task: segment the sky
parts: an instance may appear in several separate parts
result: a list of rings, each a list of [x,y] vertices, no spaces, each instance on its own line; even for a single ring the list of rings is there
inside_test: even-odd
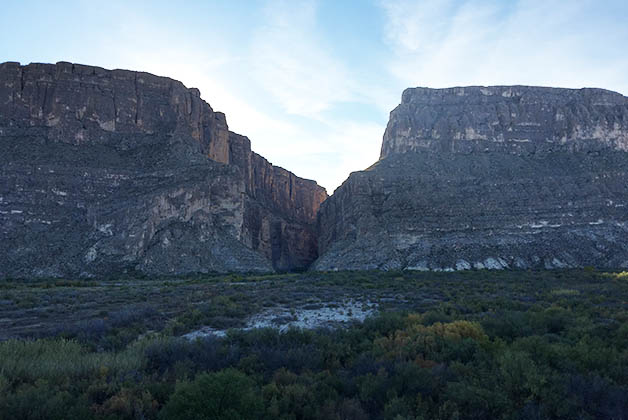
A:
[[[314,0],[130,1],[0,0],[0,61],[47,62],[67,61],[104,67],[146,71],[182,81],[186,86],[200,88],[202,98],[215,110],[224,112],[231,130],[250,137],[253,149],[274,164],[322,184],[330,193],[353,172],[368,167],[377,160],[389,113],[398,105],[404,88],[518,84],[577,88],[598,86],[628,95],[628,0]]]

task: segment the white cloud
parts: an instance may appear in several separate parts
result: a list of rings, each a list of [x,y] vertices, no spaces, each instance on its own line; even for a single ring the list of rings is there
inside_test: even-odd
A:
[[[342,60],[331,55],[322,40],[316,36],[317,30],[316,3],[311,1],[274,1],[269,3],[264,13],[265,23],[255,31],[250,49],[253,68],[251,74],[270,96],[274,98],[287,113],[316,118],[320,112],[329,108],[333,103],[353,100],[355,87],[352,76]]]
[[[626,6],[621,0],[608,0],[603,7],[593,0],[522,0],[507,2],[500,0],[382,0],[385,45],[373,39],[373,48],[365,52],[348,46],[357,45],[337,38],[321,14],[335,10],[310,0],[268,0],[259,11],[260,3],[252,2],[241,11],[232,6],[183,9],[170,5],[156,5],[150,11],[115,0],[102,5],[97,16],[87,1],[77,14],[93,28],[83,42],[71,44],[70,34],[45,33],[37,45],[60,45],[45,56],[103,66],[142,70],[180,80],[190,87],[197,87],[214,109],[225,113],[231,130],[250,137],[253,149],[272,162],[304,177],[315,179],[331,191],[353,171],[363,169],[377,161],[387,113],[398,104],[403,89],[412,86],[442,87],[478,84],[535,84],[569,87],[596,86],[628,93],[628,57],[620,50],[628,41],[628,27],[624,21]],[[368,10],[363,16],[341,16],[342,20],[361,19],[378,35],[382,22]],[[214,15],[190,16],[197,9]],[[78,17],[68,15],[67,25]],[[162,21],[170,12],[173,21]],[[181,25],[197,17],[195,24]]]
[[[387,18],[386,37],[397,55],[390,68],[390,72],[409,86],[445,87],[458,85],[531,84],[568,87],[603,87],[628,93],[628,82],[625,77],[628,59],[617,51],[609,50],[606,45],[618,45],[608,41],[609,36],[627,39],[628,29],[624,23],[607,16],[601,21],[593,14],[601,6],[591,1],[558,2],[535,0],[521,0],[512,7],[508,3],[492,1],[466,1],[454,3],[447,0],[410,1],[386,1],[382,5]]]
[[[433,50],[446,37],[450,30],[449,19],[450,14],[455,4],[453,0],[436,0],[419,2],[410,0],[402,0],[398,1],[382,1],[381,5],[387,14],[386,33],[388,40],[401,50],[416,52]]]
[[[388,108],[398,100],[399,93],[376,86],[360,86],[354,81],[345,62],[329,53],[324,41],[318,38],[316,3],[310,2],[291,2],[271,1],[266,8],[260,26],[252,28],[248,46],[240,43],[236,49],[224,36],[223,29],[206,29],[201,38],[194,33],[155,26],[151,18],[126,11],[114,30],[102,37],[98,50],[98,56],[106,66],[141,70],[182,81],[186,86],[199,88],[202,96],[214,109],[225,113],[230,129],[251,138],[252,149],[274,164],[285,168],[300,176],[315,180],[330,192],[343,182],[351,171],[364,169],[377,160],[384,127],[376,123],[359,123],[346,116],[335,115],[334,110],[342,108],[342,103],[348,101],[381,105],[384,101],[378,99],[387,96]]]

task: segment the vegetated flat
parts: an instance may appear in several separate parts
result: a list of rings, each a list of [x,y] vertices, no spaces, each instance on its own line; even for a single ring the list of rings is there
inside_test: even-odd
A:
[[[202,418],[254,418],[338,419],[343,418],[628,418],[628,273],[606,273],[589,270],[554,271],[382,272],[338,272],[266,275],[212,275],[196,277],[88,280],[3,281],[0,289],[0,418]]]

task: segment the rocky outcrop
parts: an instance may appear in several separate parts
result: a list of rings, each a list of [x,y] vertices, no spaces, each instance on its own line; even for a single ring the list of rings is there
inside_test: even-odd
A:
[[[392,112],[383,140],[380,159],[396,154],[412,151],[430,151],[444,153],[459,153],[500,152],[525,155],[563,151],[592,151],[612,149],[628,152],[628,99],[620,94],[602,89],[569,89],[517,86],[495,86],[491,87],[463,87],[444,89],[414,88],[403,91],[401,104]]]
[[[616,93],[598,89],[575,90],[516,86],[505,86],[442,89],[410,88],[403,93],[402,102],[392,113],[385,133],[380,161],[367,170],[354,173],[322,206],[319,217],[319,257],[315,269],[372,269],[456,270],[478,268],[552,268],[590,266],[609,268],[628,267],[628,98]]]
[[[188,89],[178,81],[141,72],[110,70],[68,63],[21,65],[17,63],[2,63],[0,71],[0,277],[115,275],[124,271],[157,274],[221,271],[257,271],[303,269],[316,258],[315,216],[327,193],[313,181],[301,179],[252,152],[249,139],[229,131],[225,117],[202,100],[197,89]]]

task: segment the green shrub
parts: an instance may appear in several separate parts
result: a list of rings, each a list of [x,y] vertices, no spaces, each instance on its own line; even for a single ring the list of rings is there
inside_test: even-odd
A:
[[[33,384],[20,384],[12,393],[1,393],[0,398],[0,420],[14,420],[18,419],[41,420],[57,420],[86,419],[92,417],[85,398],[76,398],[66,389],[54,385],[43,379],[39,379]]]
[[[260,391],[253,380],[235,369],[227,369],[216,373],[201,374],[192,382],[183,382],[178,384],[174,393],[160,414],[160,419],[177,420],[212,420],[259,419],[263,409]]]
[[[75,340],[55,339],[53,340],[38,340],[34,341],[10,340],[0,343],[0,371],[8,380],[22,382],[33,382],[39,379],[45,379],[51,381],[60,381],[68,379],[87,378],[99,375],[107,375],[140,369],[143,364],[143,356],[134,345],[122,352],[89,352]]]

